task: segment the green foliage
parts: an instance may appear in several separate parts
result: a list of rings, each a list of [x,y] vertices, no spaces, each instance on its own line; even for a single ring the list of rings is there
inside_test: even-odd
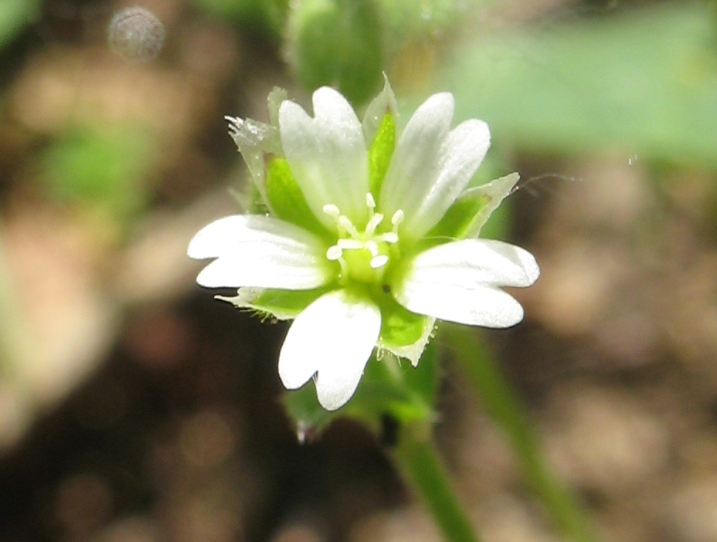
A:
[[[22,29],[32,22],[39,14],[42,3],[41,0],[0,0],[0,48],[4,47],[12,41]]]
[[[376,0],[380,8],[386,28],[385,37],[388,43],[388,48],[392,50],[396,49],[405,41],[425,40],[439,34],[459,21],[459,16],[471,7],[485,2],[485,0],[466,0],[462,1],[450,0],[423,0],[419,2],[415,0]]]
[[[586,153],[621,151],[644,158],[666,159],[678,163],[699,164],[717,169],[717,59],[715,51],[715,21],[711,11],[702,5],[680,3],[658,8],[646,9],[618,17],[592,20],[532,31],[522,28],[513,33],[479,34],[455,54],[455,61],[440,80],[455,92],[458,117],[481,117],[489,123],[495,139],[538,152]]]
[[[78,127],[71,130],[45,150],[41,158],[41,179],[46,185],[51,195],[58,199],[74,203],[97,206],[119,218],[125,217],[136,211],[144,204],[146,193],[143,184],[150,164],[151,138],[145,130],[135,125],[109,127]]]
[[[221,18],[236,22],[243,27],[250,29],[255,32],[259,31],[265,35],[277,40],[281,36],[289,4],[289,0],[192,0],[195,6],[201,10]]]
[[[378,10],[372,0],[304,0],[296,3],[289,15],[289,39],[287,45],[287,56],[300,83],[310,90],[325,85],[336,86],[353,103],[362,103],[369,99],[379,87],[384,66],[384,55],[382,45],[382,26]]]

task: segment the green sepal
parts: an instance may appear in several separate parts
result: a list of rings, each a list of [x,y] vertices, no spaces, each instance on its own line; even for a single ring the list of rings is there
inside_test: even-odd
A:
[[[395,148],[396,132],[395,120],[391,113],[386,113],[383,117],[377,131],[369,150],[369,188],[371,193],[377,196],[380,192],[381,186],[392,157]]]
[[[513,173],[481,186],[467,190],[456,200],[436,226],[427,234],[426,238],[444,241],[477,237],[481,229],[495,209],[499,206],[502,201],[512,190],[519,179],[518,173]]]
[[[384,74],[384,86],[380,93],[370,102],[366,109],[362,123],[362,129],[365,141],[370,145],[375,139],[379,128],[386,114],[390,114],[394,117],[394,121],[399,118],[398,104],[385,72]]]
[[[284,405],[290,418],[293,422],[299,442],[303,443],[307,440],[311,440],[325,429],[335,419],[343,414],[343,408],[336,411],[328,411],[319,404],[314,384],[309,382],[299,389],[286,391],[282,397]]]
[[[334,286],[327,286],[310,290],[291,290],[248,288],[241,288],[236,296],[232,297],[224,296],[215,296],[217,299],[228,302],[240,309],[246,309],[267,317],[272,317],[282,321],[296,318],[303,310],[322,295],[331,290]]]
[[[334,420],[339,417],[346,417],[359,420],[380,435],[382,421],[387,415],[400,425],[421,421],[428,422],[433,421],[439,372],[435,348],[428,346],[419,365],[415,367],[390,355],[386,355],[379,359],[374,355],[367,363],[363,376],[355,394],[344,407],[332,412],[326,411],[318,402],[314,385],[309,383],[298,390],[285,392],[284,403],[295,425],[298,437],[302,441],[320,433]]]
[[[251,307],[282,320],[295,318],[307,307],[314,301],[324,294],[332,289],[330,286],[309,290],[289,290],[269,289],[265,290],[250,302]]]
[[[432,325],[433,318],[411,312],[398,303],[389,293],[380,299],[381,320],[380,343],[387,348],[401,348],[413,345],[423,338],[426,332],[426,327]]]
[[[267,168],[265,189],[268,205],[275,217],[294,224],[325,237],[327,232],[310,209],[286,159],[275,157],[269,161]]]

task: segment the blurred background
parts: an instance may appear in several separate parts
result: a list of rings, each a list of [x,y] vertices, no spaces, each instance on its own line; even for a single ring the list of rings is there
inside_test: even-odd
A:
[[[266,324],[215,300],[193,281],[202,264],[186,258],[186,242],[206,222],[240,210],[230,192],[243,190],[249,177],[223,120],[224,114],[266,121],[266,95],[277,85],[303,104],[322,83],[338,86],[360,109],[380,88],[386,71],[402,106],[404,123],[414,106],[438,89],[455,92],[458,119],[480,117],[490,124],[494,144],[474,184],[517,170],[523,178],[487,232],[525,247],[537,255],[543,274],[535,287],[514,293],[526,307],[526,321],[512,330],[478,330],[524,403],[553,471],[573,490],[607,541],[712,542],[717,539],[717,17],[714,3],[635,0],[200,0],[0,0],[0,542],[439,541],[435,527],[401,483],[377,441],[357,425],[339,421],[317,440],[301,446],[282,406],[276,359],[287,326]],[[451,365],[456,349],[446,342],[437,430],[439,445],[471,516],[488,542],[561,541],[535,494],[529,491],[504,436]]]

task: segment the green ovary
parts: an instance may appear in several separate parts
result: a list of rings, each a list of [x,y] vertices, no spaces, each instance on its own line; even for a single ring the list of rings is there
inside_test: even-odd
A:
[[[372,267],[371,262],[375,260],[376,256],[381,255],[388,256],[390,250],[387,243],[380,243],[378,246],[378,253],[375,255],[367,248],[348,249],[343,251],[343,259],[345,266],[345,275],[343,279],[367,284],[380,284],[386,269],[387,263],[377,267]]]

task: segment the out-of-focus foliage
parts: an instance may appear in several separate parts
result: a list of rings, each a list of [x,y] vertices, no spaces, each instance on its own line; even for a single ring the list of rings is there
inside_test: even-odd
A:
[[[38,15],[41,4],[41,0],[0,0],[0,48],[5,46],[28,24]]]
[[[85,126],[72,129],[46,149],[41,159],[41,178],[51,195],[57,199],[74,203],[95,205],[118,219],[128,218],[144,204],[147,195],[146,176],[150,163],[152,138],[147,131],[136,125],[116,125],[103,128]]]
[[[450,0],[304,0],[290,2],[286,0],[192,0],[198,8],[214,15],[234,21],[243,28],[261,32],[274,41],[283,41],[283,52],[299,83],[309,92],[322,85],[334,85],[357,105],[361,105],[381,87],[383,72],[401,68],[392,59],[399,57],[405,47],[413,47],[419,43],[434,43],[435,39],[450,29],[471,6],[478,4],[479,0],[456,1]]]
[[[363,103],[379,88],[381,71],[384,64],[384,55],[381,41],[382,31],[380,15],[374,2],[370,0],[304,0],[290,14],[287,48],[288,57],[299,81],[305,88],[310,89],[326,84],[335,84],[354,103]]]
[[[261,33],[273,40],[278,41],[282,33],[286,14],[289,4],[288,0],[192,0],[193,4],[201,10],[222,18],[234,21],[242,27]]]
[[[408,0],[376,0],[384,19],[385,34],[384,38],[390,50],[398,49],[405,41],[414,40],[423,41],[447,30],[460,21],[460,15],[466,13],[469,8],[484,2],[477,0],[460,1],[450,0],[426,0],[422,1]]]
[[[465,46],[453,53],[455,60],[441,78],[455,92],[459,117],[479,116],[487,121],[496,137],[518,147],[539,152],[575,153],[620,151],[647,158],[717,167],[717,55],[714,18],[705,6],[680,3],[657,8],[646,8],[629,14],[535,29],[520,28],[500,35],[476,32]]]

